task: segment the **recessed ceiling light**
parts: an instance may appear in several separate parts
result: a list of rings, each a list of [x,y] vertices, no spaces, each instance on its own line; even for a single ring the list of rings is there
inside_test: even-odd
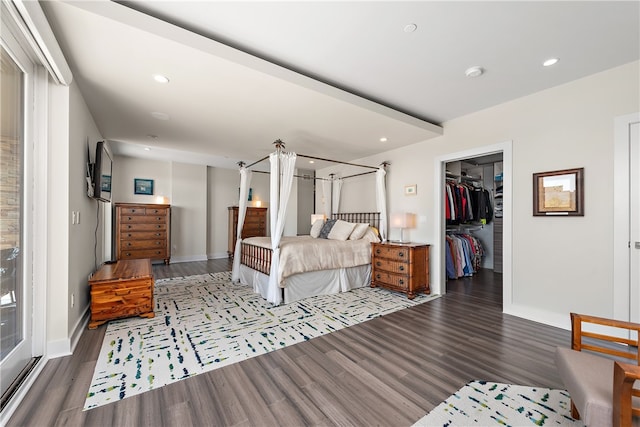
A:
[[[149,151],[152,150],[148,147],[145,147],[144,149],[145,151]]]
[[[381,137],[380,140],[380,142],[387,142],[388,139],[385,137]]]
[[[151,116],[159,120],[169,120],[169,115],[165,113],[159,112],[150,112]]]
[[[315,162],[313,160],[309,160],[310,165],[311,164],[314,164]]]
[[[163,83],[164,84],[169,82],[169,80],[166,76],[158,74],[154,74],[156,75],[153,75],[154,80],[159,83]]]
[[[474,66],[469,68],[465,71],[465,75],[468,77],[476,77],[481,76],[484,72],[483,68],[479,66]]]
[[[417,30],[417,25],[413,23],[409,23],[411,24],[407,24],[403,29],[404,32],[407,33],[411,33]]]
[[[559,60],[558,58],[549,58],[543,62],[543,66],[546,67],[548,67],[556,64]]]

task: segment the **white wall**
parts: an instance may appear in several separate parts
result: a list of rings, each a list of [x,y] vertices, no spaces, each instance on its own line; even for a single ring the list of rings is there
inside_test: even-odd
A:
[[[177,262],[206,260],[207,240],[206,226],[207,222],[207,166],[171,162],[171,169],[171,256],[172,262]]]
[[[444,136],[358,161],[374,164],[383,160],[391,160],[387,180],[389,210],[413,211],[428,218],[411,232],[411,240],[432,243],[432,250],[442,251],[442,244],[434,236],[435,225],[441,214],[434,211],[435,196],[432,183],[435,159],[444,155],[513,140],[513,246],[512,301],[503,302],[511,313],[546,323],[568,327],[568,312],[574,311],[609,317],[613,316],[613,267],[612,244],[614,117],[640,111],[639,63],[635,62],[444,123]],[[585,217],[532,217],[532,173],[578,167],[585,167]],[[366,206],[370,205],[370,195],[353,190],[345,184],[343,188],[343,199],[355,204],[359,201]],[[418,196],[404,196],[403,187],[409,184],[417,184]]]
[[[105,225],[102,216],[104,209],[109,209],[109,205],[95,200],[88,197],[86,180],[87,144],[94,162],[96,142],[103,139],[76,84],[72,83],[70,87],[69,108],[69,161],[68,166],[69,188],[68,214],[66,223],[69,224],[69,270],[67,300],[69,304],[69,332],[84,325],[79,324],[83,319],[83,314],[87,313],[90,305],[90,290],[88,284],[88,276],[106,259],[110,259],[110,254],[103,254],[103,232]],[[73,224],[71,215],[73,211],[79,212],[79,223]],[[74,295],[74,305],[71,306],[71,295]],[[98,221],[99,225],[96,233],[96,225]]]
[[[135,158],[119,156],[115,156],[113,160],[112,195],[112,202],[137,203],[158,203],[158,196],[164,196],[170,198],[172,190],[171,185],[171,171],[170,162]],[[153,195],[146,195],[134,194],[134,178],[149,179],[154,180],[154,186]]]

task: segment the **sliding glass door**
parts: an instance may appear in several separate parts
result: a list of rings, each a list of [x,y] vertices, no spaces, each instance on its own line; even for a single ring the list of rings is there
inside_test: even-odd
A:
[[[10,50],[4,34],[0,48],[0,188],[0,386],[3,395],[32,358],[31,327],[31,318],[33,311],[31,301],[31,290],[26,286],[25,273],[25,247],[24,243],[25,229],[25,173],[24,160],[25,104],[28,92],[26,88],[27,75],[18,64],[18,58]]]

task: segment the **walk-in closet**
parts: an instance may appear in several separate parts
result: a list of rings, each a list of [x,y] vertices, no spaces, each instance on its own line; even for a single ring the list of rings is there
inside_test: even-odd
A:
[[[502,260],[502,202],[503,156],[501,152],[446,163],[445,187],[443,191],[446,229],[444,244],[447,286],[455,285],[459,282],[467,283],[473,286],[501,286]]]

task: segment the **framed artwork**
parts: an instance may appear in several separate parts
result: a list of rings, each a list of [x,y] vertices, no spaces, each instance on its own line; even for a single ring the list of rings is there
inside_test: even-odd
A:
[[[417,193],[417,184],[412,184],[414,185],[408,185],[404,187],[404,192],[405,196],[410,195],[416,195]]]
[[[134,178],[134,194],[149,195],[153,195],[153,185],[154,181],[151,179],[144,179]]]
[[[584,216],[584,168],[578,168],[546,172],[533,174],[533,216]]]

